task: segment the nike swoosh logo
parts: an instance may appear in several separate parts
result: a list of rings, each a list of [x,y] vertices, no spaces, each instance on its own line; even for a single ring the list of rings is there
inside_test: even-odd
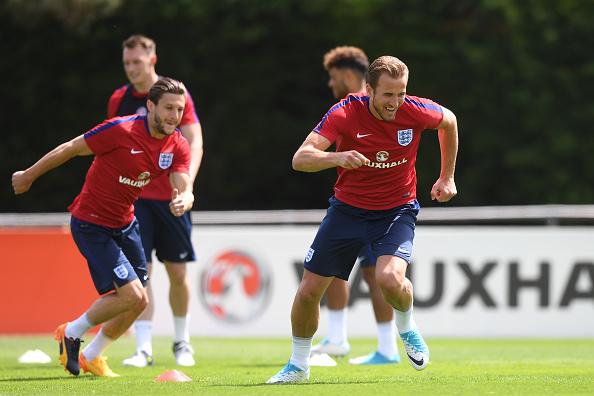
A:
[[[372,135],[373,134],[365,134],[357,133],[356,137],[359,138],[361,138]]]
[[[422,358],[419,360],[417,360],[409,354],[407,353],[408,358],[414,363],[419,366],[422,366],[424,362],[424,359]]]
[[[130,153],[132,154],[136,154],[143,153],[143,152],[144,151],[140,150],[131,149]]]

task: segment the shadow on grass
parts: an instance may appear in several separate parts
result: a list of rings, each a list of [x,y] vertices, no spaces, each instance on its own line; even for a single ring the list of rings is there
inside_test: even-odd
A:
[[[282,386],[280,387],[295,386],[303,386],[326,385],[363,385],[384,383],[387,382],[386,380],[378,379],[377,380],[361,381],[324,381],[306,382],[294,384],[267,384],[263,382],[261,383],[237,384],[219,384],[207,385],[204,387],[211,387],[215,388],[222,387],[242,387],[246,388],[257,387],[275,387]]]
[[[97,380],[90,376],[83,376],[77,377],[73,376],[67,377],[69,376],[55,376],[53,377],[26,377],[10,378],[6,378],[0,379],[0,382],[18,382],[41,381],[54,381],[73,380],[84,381],[93,380]]]

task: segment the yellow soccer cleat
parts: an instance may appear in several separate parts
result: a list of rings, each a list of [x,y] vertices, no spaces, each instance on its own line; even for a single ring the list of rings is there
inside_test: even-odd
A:
[[[91,361],[87,361],[87,360],[82,352],[79,357],[79,361],[80,365],[84,373],[89,372],[96,376],[103,377],[108,377],[112,378],[116,377],[120,377],[120,375],[112,371],[109,367],[106,362],[107,358],[100,356]]]

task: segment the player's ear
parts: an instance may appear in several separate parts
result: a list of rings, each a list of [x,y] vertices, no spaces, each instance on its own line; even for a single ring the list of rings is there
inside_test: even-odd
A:
[[[157,56],[156,54],[152,54],[150,58],[150,62],[152,66],[155,66],[157,62]]]
[[[148,112],[152,112],[154,111],[155,103],[154,103],[149,99],[148,98],[146,103]]]

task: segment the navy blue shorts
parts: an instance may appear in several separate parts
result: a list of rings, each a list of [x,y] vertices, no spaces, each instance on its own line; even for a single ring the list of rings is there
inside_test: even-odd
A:
[[[333,197],[329,200],[330,206],[319,228],[316,236],[306,256],[304,264],[305,268],[312,272],[322,276],[334,276],[347,281],[359,253],[369,245],[369,251],[374,259],[383,255],[390,255],[399,257],[410,263],[412,252],[416,219],[420,208],[416,200],[410,203],[388,210],[365,210],[348,205]]]
[[[192,245],[191,238],[192,223],[190,212],[187,212],[183,215],[179,217],[174,216],[170,211],[169,202],[154,200],[140,199],[135,202],[135,214],[140,226],[140,230],[146,261],[151,262],[153,249],[156,250],[156,255],[159,261],[178,262],[186,262],[196,260],[195,253]]]
[[[371,246],[371,244],[368,244],[362,248],[358,254],[359,264],[360,267],[373,267],[376,265],[377,257],[373,254]]]
[[[148,279],[147,266],[140,238],[138,223],[135,218],[128,226],[121,228],[110,228],[83,221],[71,216],[71,230],[73,238],[83,256],[86,258],[92,279],[98,294],[104,294],[115,289],[115,286],[121,287],[139,278],[144,287]]]

